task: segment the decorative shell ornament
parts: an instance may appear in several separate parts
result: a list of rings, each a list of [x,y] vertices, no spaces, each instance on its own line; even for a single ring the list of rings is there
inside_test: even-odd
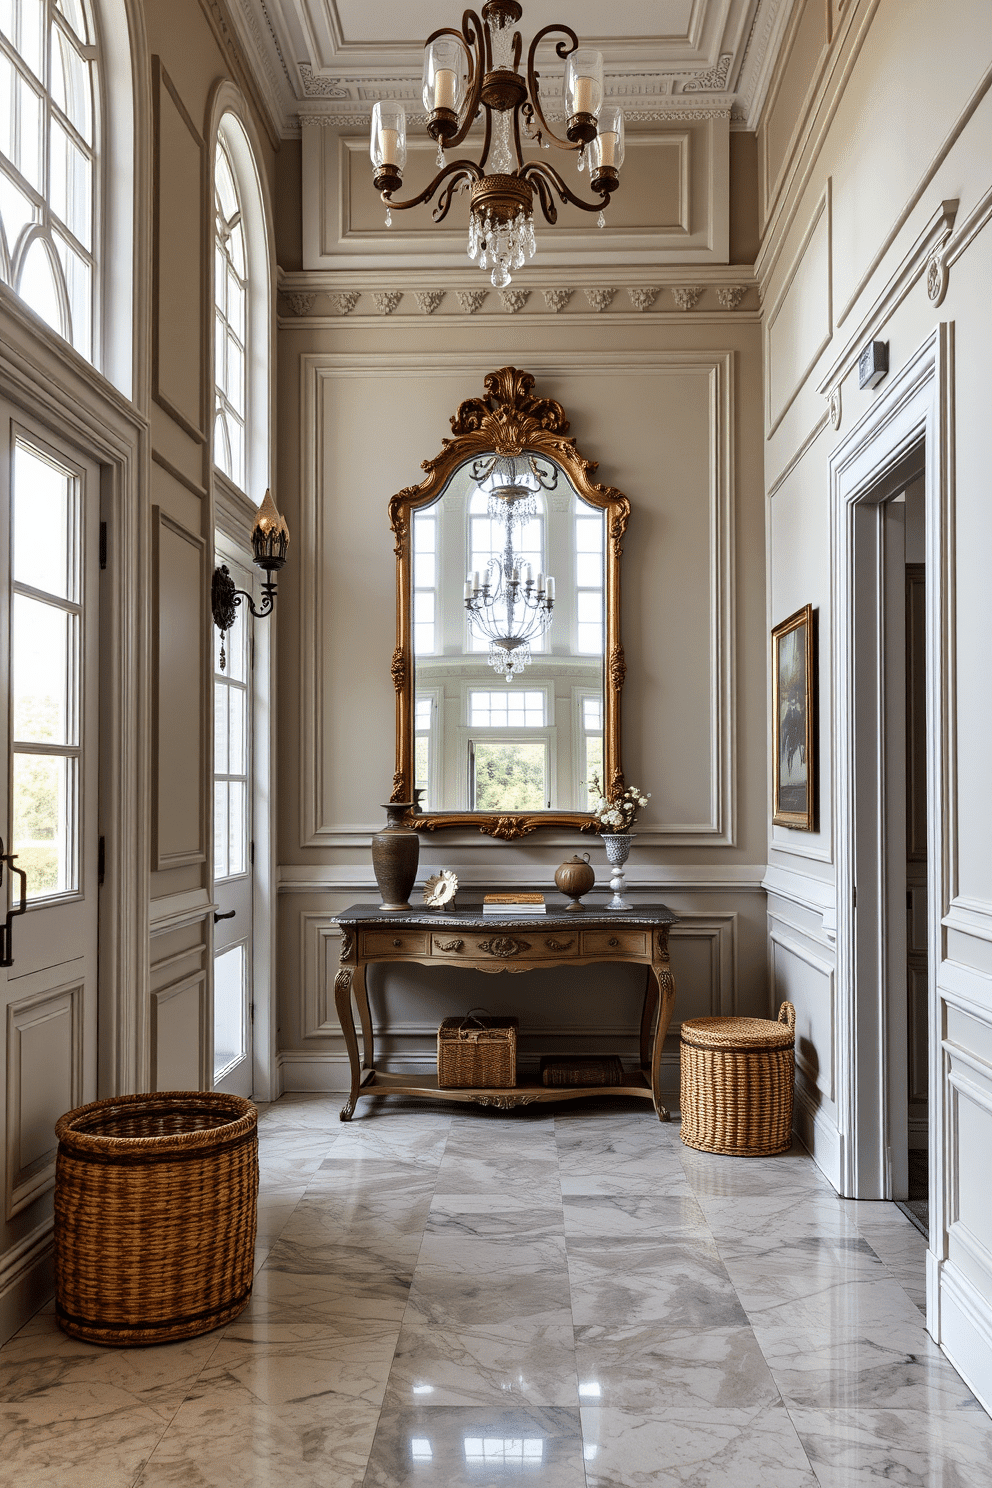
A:
[[[458,879],[454,872],[447,870],[443,870],[428,878],[424,884],[423,895],[424,904],[431,908],[440,908],[453,904],[458,887]]]

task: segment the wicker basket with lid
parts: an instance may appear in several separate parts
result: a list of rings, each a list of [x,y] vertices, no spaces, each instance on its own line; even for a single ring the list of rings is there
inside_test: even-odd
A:
[[[794,1080],[795,1009],[790,1002],[783,1002],[776,1020],[742,1017],[708,1017],[685,1021],[681,1027],[681,1139],[686,1145],[702,1151],[743,1156],[764,1156],[787,1152],[791,1146]]]

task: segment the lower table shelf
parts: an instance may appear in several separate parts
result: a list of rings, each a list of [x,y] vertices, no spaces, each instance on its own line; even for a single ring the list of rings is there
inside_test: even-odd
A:
[[[472,1103],[504,1110],[536,1103],[553,1103],[584,1098],[591,1096],[635,1097],[653,1101],[650,1076],[640,1071],[625,1071],[624,1083],[619,1085],[545,1086],[536,1079],[529,1081],[525,1080],[512,1087],[439,1087],[436,1076],[410,1076],[368,1069],[363,1071],[357,1096],[380,1094],[401,1095]],[[353,1113],[353,1103],[349,1100],[341,1112],[341,1120],[348,1120]]]

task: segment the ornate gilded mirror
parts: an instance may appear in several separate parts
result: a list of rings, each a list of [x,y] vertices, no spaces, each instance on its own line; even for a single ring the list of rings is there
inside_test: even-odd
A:
[[[514,839],[545,825],[591,829],[595,777],[611,792],[624,784],[620,755],[620,701],[625,671],[620,632],[620,556],[631,504],[623,494],[591,480],[597,464],[579,454],[560,403],[534,396],[534,376],[506,366],[485,377],[485,396],[462,402],[440,454],[423,462],[426,480],[395,495],[388,504],[397,561],[397,642],[391,667],[396,693],[396,768],[391,799],[407,802],[418,789],[423,812],[410,820],[420,829],[473,826],[492,836]]]

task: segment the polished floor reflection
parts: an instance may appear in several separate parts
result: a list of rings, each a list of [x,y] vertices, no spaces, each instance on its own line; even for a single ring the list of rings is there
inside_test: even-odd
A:
[[[64,1338],[47,1308],[0,1352],[1,1481],[30,1488],[285,1488],[469,1488],[528,1483],[545,1488],[982,1488],[992,1481],[992,1422],[924,1331],[924,1240],[894,1205],[841,1202],[803,1151],[765,1161],[719,1158],[691,1152],[646,1109],[611,1101],[504,1112],[426,1103],[364,1103],[350,1126],[337,1122],[337,1100],[289,1096],[260,1112],[262,1180],[256,1286],[250,1307],[231,1327],[189,1343],[132,1351],[103,1350]]]

